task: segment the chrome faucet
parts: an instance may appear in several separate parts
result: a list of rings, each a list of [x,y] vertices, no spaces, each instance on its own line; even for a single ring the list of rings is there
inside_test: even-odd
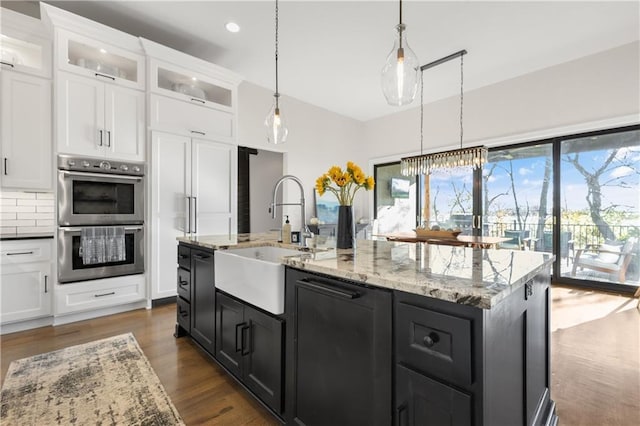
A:
[[[304,189],[300,179],[292,175],[285,175],[278,180],[274,186],[273,193],[272,202],[269,209],[272,219],[276,218],[276,206],[295,205],[300,205],[301,211],[301,220],[300,237],[299,246],[306,247],[306,239],[313,236],[306,224],[305,213],[305,204]],[[282,183],[288,180],[291,180],[297,184],[300,190],[300,203],[277,203],[277,192]]]

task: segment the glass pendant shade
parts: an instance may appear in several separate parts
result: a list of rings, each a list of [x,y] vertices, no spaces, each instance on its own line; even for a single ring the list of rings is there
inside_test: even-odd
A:
[[[267,132],[267,139],[269,143],[276,144],[281,144],[286,141],[288,134],[288,129],[285,118],[280,110],[278,101],[276,99],[265,120],[265,124]]]
[[[404,24],[399,24],[396,28],[397,33],[393,48],[389,54],[383,67],[381,77],[382,89],[388,104],[395,106],[400,106],[408,104],[412,102],[415,96],[417,89],[418,71],[420,66],[417,57],[407,43],[406,36],[406,28]]]

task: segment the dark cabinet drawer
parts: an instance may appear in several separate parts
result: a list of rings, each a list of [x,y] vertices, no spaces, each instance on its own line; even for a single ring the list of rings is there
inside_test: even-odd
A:
[[[472,323],[469,319],[461,318],[419,307],[403,302],[399,302],[396,307],[396,339],[397,361],[425,373],[462,386],[469,386],[472,382],[472,352],[471,329]]]
[[[186,331],[190,333],[191,328],[190,323],[190,303],[186,301],[179,297],[177,299],[177,321],[180,326]]]
[[[180,297],[187,301],[191,300],[191,272],[182,268],[178,268],[177,273],[177,292]]]
[[[179,267],[189,270],[191,266],[191,262],[190,255],[191,257],[191,252],[190,248],[185,245],[179,244],[177,253],[179,254],[177,259]]]

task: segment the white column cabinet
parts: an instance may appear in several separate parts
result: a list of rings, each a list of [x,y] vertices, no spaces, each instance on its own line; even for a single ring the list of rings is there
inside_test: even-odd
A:
[[[226,235],[230,237],[236,233],[237,225],[236,213],[237,181],[237,146],[230,144],[191,138],[157,131],[152,131],[151,202],[152,241],[150,245],[152,253],[151,267],[152,299],[176,296],[175,272],[177,255],[177,237],[192,235]]]
[[[143,92],[103,82],[98,80],[64,72],[58,72],[56,99],[58,152],[120,160],[144,161],[144,152],[145,94]]]
[[[52,167],[51,156],[52,152],[51,113],[51,84],[50,80],[16,72],[3,70],[0,74],[1,86],[0,126],[2,157],[2,168],[1,187],[6,188],[50,190],[52,186]]]
[[[0,290],[0,324],[4,324],[52,315],[52,293],[53,289],[51,247],[53,240],[20,240],[18,241],[4,241],[2,245],[0,262],[2,266]]]

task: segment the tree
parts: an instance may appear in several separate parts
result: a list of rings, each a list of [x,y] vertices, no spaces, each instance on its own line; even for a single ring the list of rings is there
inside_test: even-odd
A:
[[[544,231],[546,219],[547,204],[547,200],[552,168],[552,159],[551,155],[547,155],[545,161],[545,168],[540,197],[538,219],[536,234],[538,239],[538,246],[537,248],[542,250],[546,249],[545,244]]]
[[[588,170],[580,161],[580,153],[569,154],[565,154],[564,159],[573,165],[576,169],[585,179],[588,189],[586,199],[589,209],[591,219],[596,226],[599,232],[605,240],[615,240],[616,236],[608,223],[602,215],[608,211],[620,206],[613,204],[603,208],[602,191],[603,187],[612,186],[616,186],[626,188],[632,187],[627,181],[629,175],[635,174],[636,175],[640,174],[638,170],[632,154],[638,154],[638,152],[625,148],[619,148],[609,151],[608,155],[604,162],[599,167],[594,170]],[[610,174],[613,170],[620,167],[627,167],[629,172],[622,175]],[[607,181],[600,181],[608,175],[611,176]]]
[[[489,195],[489,187],[488,183],[495,170],[499,163],[491,163],[489,167],[483,175],[483,195],[484,199],[483,210],[487,215],[491,211],[490,208],[491,206],[499,197],[504,196],[509,194],[509,191],[503,193],[499,193],[491,198]]]

